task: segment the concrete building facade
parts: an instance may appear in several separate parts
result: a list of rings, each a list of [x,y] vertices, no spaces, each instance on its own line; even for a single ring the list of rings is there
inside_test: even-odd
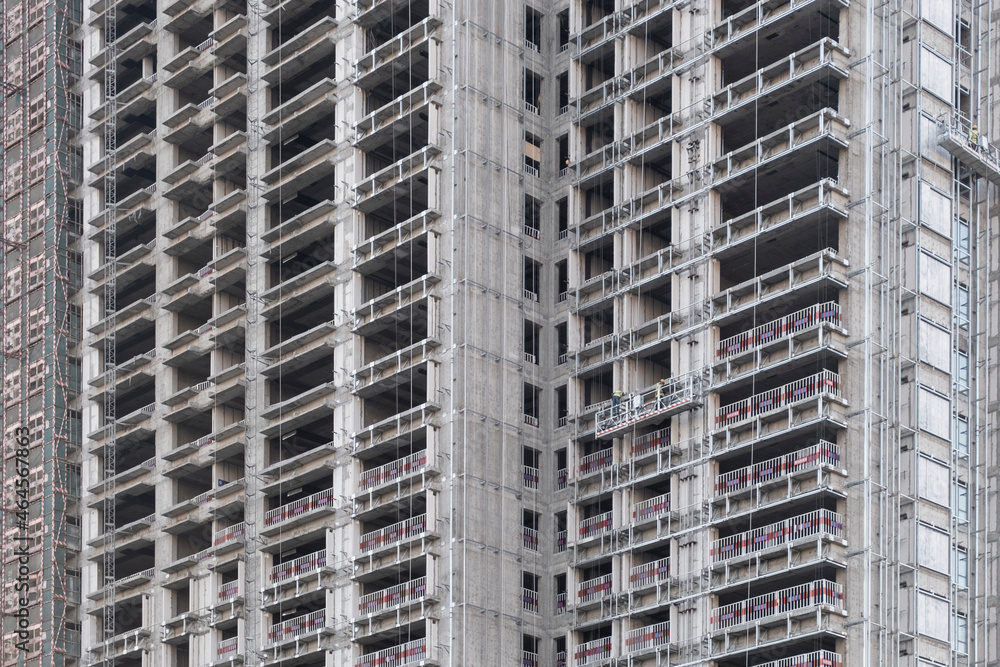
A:
[[[996,663],[996,445],[997,243],[996,31],[992,0],[896,0],[880,4],[830,0],[558,0],[511,4],[464,0],[201,0],[8,1],[4,32],[4,584],[17,581],[18,427],[30,431],[31,648],[17,650],[17,596],[4,597],[4,663],[96,667],[304,667],[677,665],[758,666],[986,665]]]

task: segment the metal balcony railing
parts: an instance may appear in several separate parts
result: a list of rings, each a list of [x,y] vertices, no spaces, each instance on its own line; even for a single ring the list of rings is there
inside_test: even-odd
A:
[[[233,581],[221,585],[218,590],[217,597],[218,602],[227,602],[234,599],[239,596],[239,581]]]
[[[426,467],[428,459],[426,450],[422,450],[362,473],[359,482],[359,490],[365,491],[389,482],[395,481],[411,473],[419,471]]]
[[[630,653],[633,652],[665,645],[669,643],[669,621],[665,621],[629,631],[626,635],[626,651]]]
[[[606,637],[577,645],[574,652],[574,657],[575,665],[580,666],[596,663],[611,657],[612,648],[611,643],[611,637]]]
[[[535,613],[539,613],[539,596],[538,592],[527,588],[522,588],[522,608],[528,611]]]
[[[633,440],[632,447],[632,457],[637,458],[658,450],[664,448],[669,447],[670,441],[670,431],[669,426],[638,437]]]
[[[426,638],[422,638],[410,642],[364,655],[354,667],[395,667],[421,661],[427,659],[427,647]]]
[[[538,551],[539,541],[539,533],[537,530],[527,527],[522,526],[522,542],[523,548],[534,551]]]
[[[245,526],[244,522],[240,522],[240,523],[227,527],[216,532],[213,543],[214,546],[218,546],[225,543],[236,540],[241,540],[244,535]]]
[[[632,517],[634,521],[642,521],[668,514],[670,509],[670,494],[666,493],[634,504],[633,507]]]
[[[762,663],[757,667],[843,667],[843,658],[838,654],[830,651],[822,650],[772,661],[766,663]]]
[[[521,667],[538,667],[539,664],[538,659],[538,654],[530,651],[522,650],[522,663]]]
[[[427,594],[427,577],[420,577],[410,581],[362,596],[359,601],[359,614],[366,615],[376,613],[393,607],[422,599]]]
[[[361,553],[370,553],[383,547],[402,542],[408,539],[419,535],[426,531],[427,515],[422,514],[362,535],[359,546]]]
[[[271,569],[269,575],[269,582],[273,584],[289,579],[295,576],[310,573],[326,565],[326,550],[321,550],[316,552],[306,555],[291,561],[275,565]]]
[[[748,622],[758,621],[798,610],[816,606],[831,606],[838,610],[843,610],[844,595],[842,586],[829,580],[820,580],[787,588],[767,594],[754,597],[744,601],[723,606],[714,610],[711,617],[711,625],[714,630],[720,630]]]
[[[629,574],[629,587],[634,590],[651,584],[669,580],[670,571],[669,558],[661,558],[653,562],[631,567]]]
[[[841,460],[838,446],[826,441],[821,441],[815,445],[781,456],[718,475],[715,482],[715,493],[719,496],[723,496],[804,470],[819,468],[825,465],[837,466],[841,464]]]
[[[580,459],[579,468],[580,475],[588,475],[613,466],[613,448],[607,448],[584,456]]]
[[[829,370],[825,370],[818,373],[717,409],[716,427],[726,427],[742,421],[778,410],[798,401],[814,397],[822,393],[830,393],[840,396],[840,382],[839,375]]]
[[[556,490],[561,490],[567,488],[568,480],[568,468],[562,468],[557,471],[555,483]]]
[[[610,511],[582,520],[579,525],[579,535],[580,539],[585,539],[597,536],[611,530],[613,525],[612,514]]]
[[[326,626],[326,610],[322,609],[271,626],[267,638],[269,643],[276,643],[306,634]]]
[[[555,605],[554,614],[558,615],[566,612],[567,608],[567,592],[561,592],[556,594],[555,599]]]
[[[839,538],[843,538],[843,517],[829,510],[821,509],[788,519],[712,541],[710,552],[713,564],[787,543],[803,537],[827,533]]]
[[[223,659],[238,651],[239,637],[234,637],[232,638],[220,641],[217,648],[217,656],[221,659]]]
[[[579,584],[577,588],[577,604],[582,604],[602,599],[610,594],[612,587],[612,575],[609,574],[585,581]]]
[[[540,474],[538,468],[526,465],[522,465],[522,483],[525,488],[534,489],[538,489]]]
[[[807,307],[789,315],[720,341],[716,351],[717,358],[722,360],[782,339],[788,338],[798,332],[812,327],[824,322],[830,322],[840,326],[842,321],[840,305],[832,301]]]
[[[334,497],[334,489],[327,489],[269,511],[265,515],[265,526],[270,526],[303,514],[332,504]]]
[[[556,550],[558,554],[567,550],[567,543],[568,533],[565,529],[561,531],[557,531],[556,536]]]

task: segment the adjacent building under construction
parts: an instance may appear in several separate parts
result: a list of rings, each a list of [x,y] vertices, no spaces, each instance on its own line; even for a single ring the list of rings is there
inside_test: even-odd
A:
[[[992,0],[354,0],[5,0],[2,22],[3,482],[3,666],[32,667],[580,667],[584,666],[857,667],[1000,664],[997,531],[1000,290],[1000,23]],[[31,556],[27,590],[17,587],[23,544]]]

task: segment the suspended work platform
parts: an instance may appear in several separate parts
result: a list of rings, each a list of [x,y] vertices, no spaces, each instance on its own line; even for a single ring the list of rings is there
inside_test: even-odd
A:
[[[985,136],[979,136],[975,144],[969,141],[972,123],[966,119],[955,116],[941,116],[938,122],[938,143],[952,155],[957,158],[980,176],[995,184],[1000,185],[1000,148],[990,144]]]
[[[680,377],[668,379],[664,386],[647,389],[637,394],[623,396],[619,404],[607,404],[596,414],[596,435],[600,437],[609,435],[621,430],[668,417],[700,405],[702,377],[700,373],[691,373]]]

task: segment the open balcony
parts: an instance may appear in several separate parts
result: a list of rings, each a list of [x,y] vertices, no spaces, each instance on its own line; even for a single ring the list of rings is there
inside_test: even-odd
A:
[[[763,419],[775,413],[787,412],[799,403],[821,396],[825,396],[832,400],[839,400],[841,396],[841,384],[839,375],[829,370],[825,370],[818,373],[719,408],[716,414],[715,424],[717,428],[728,428],[751,419]]]
[[[709,547],[713,565],[779,548],[784,550],[794,543],[807,538],[844,540],[844,520],[842,516],[825,509],[821,509],[713,541]]]
[[[805,654],[775,660],[764,663],[760,663],[757,667],[844,667],[844,662],[840,654],[825,650],[821,650]]]
[[[322,67],[324,61],[333,60],[336,49],[336,40],[333,31],[336,26],[336,20],[329,16],[324,16],[318,21],[302,30],[266,54],[262,59],[266,68],[262,78],[270,84],[275,85],[282,80],[295,78],[309,67]]]
[[[753,352],[758,352],[769,349],[776,343],[790,342],[803,332],[820,327],[827,323],[839,328],[842,323],[841,307],[835,302],[830,301],[802,309],[783,317],[758,326],[750,330],[727,338],[719,342],[716,348],[716,358],[731,363],[738,361],[740,356]]]
[[[792,293],[808,294],[826,289],[840,290],[847,287],[847,268],[850,263],[831,248],[826,248],[761,275],[739,283],[711,298],[711,308],[719,323],[751,310],[759,311],[777,302],[787,302]]]
[[[423,601],[428,596],[428,584],[427,577],[423,576],[385,589],[361,596],[359,600],[358,610],[359,616],[371,616],[394,610],[406,605]]]
[[[752,74],[730,84],[710,98],[711,112],[717,123],[726,124],[737,121],[730,116],[738,116],[745,108],[747,114],[752,114],[755,105],[761,105],[778,96],[792,95],[797,91],[818,83],[828,87],[828,81],[847,79],[850,55],[849,51],[828,36],[816,43],[801,49],[759,69]],[[760,96],[768,96],[765,101]]]
[[[435,16],[428,17],[368,52],[356,62],[354,83],[367,91],[389,79],[397,73],[410,69],[419,58],[412,54],[419,49],[429,50],[436,38],[436,29],[441,23],[441,19]]]
[[[742,631],[741,627],[751,624],[760,625],[778,623],[785,624],[787,619],[814,614],[818,611],[838,613],[845,616],[844,604],[845,596],[841,585],[828,580],[818,580],[769,593],[731,604],[719,607],[712,611],[710,622],[713,632],[724,631]]]
[[[670,558],[661,558],[655,561],[631,567],[629,571],[629,579],[628,586],[631,591],[637,591],[649,587],[670,582]]]
[[[578,536],[580,541],[594,538],[607,533],[613,530],[613,513],[609,511],[580,521],[578,528]]]
[[[359,481],[359,492],[372,491],[384,485],[395,483],[403,478],[423,472],[427,467],[429,459],[427,450],[425,449],[366,471],[362,472]]]
[[[436,661],[431,660],[428,652],[427,639],[423,638],[363,655],[354,667],[401,667],[405,665],[416,663],[423,665],[436,664]]]
[[[265,535],[270,535],[315,518],[321,514],[329,513],[335,510],[334,505],[335,494],[333,489],[327,489],[271,510],[265,514],[264,527],[261,533]]]
[[[576,645],[574,653],[574,665],[579,666],[590,665],[600,663],[612,657],[612,642],[611,637],[606,637]]]
[[[360,553],[365,556],[376,553],[385,549],[390,549],[409,541],[420,537],[427,533],[427,514],[422,514],[361,535],[359,546]]]
[[[267,576],[267,585],[272,586],[296,586],[299,578],[309,575],[313,575],[328,568],[327,559],[327,553],[325,549],[289,561],[272,566]]]
[[[268,631],[266,645],[277,645],[302,638],[308,635],[315,635],[320,636],[333,633],[333,629],[327,625],[327,613],[325,608],[272,625]]]
[[[670,624],[668,620],[627,631],[625,638],[626,653],[633,654],[656,650],[661,650],[669,644],[670,632]]]
[[[791,478],[804,474],[809,474],[818,469],[827,468],[841,470],[844,465],[841,459],[839,448],[835,444],[825,441],[821,441],[815,445],[758,463],[746,466],[717,476],[715,482],[715,493],[717,497],[731,496],[768,484],[783,484]]]
[[[579,606],[598,602],[611,595],[612,587],[612,574],[607,574],[602,576],[581,582],[577,587],[576,605]]]

